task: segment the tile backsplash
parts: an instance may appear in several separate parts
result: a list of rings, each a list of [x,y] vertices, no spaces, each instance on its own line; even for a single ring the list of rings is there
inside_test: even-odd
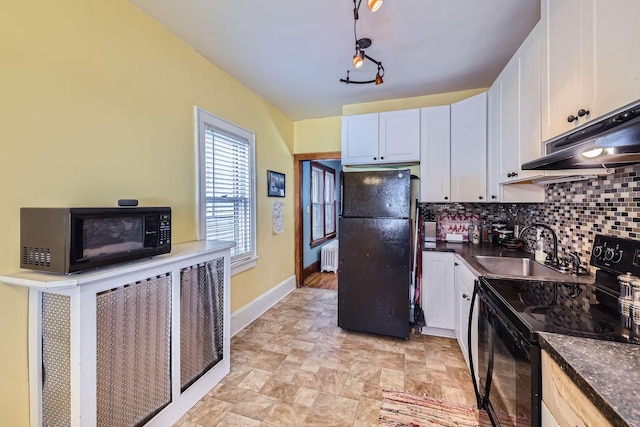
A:
[[[553,228],[558,237],[558,251],[560,256],[576,250],[584,263],[588,263],[593,239],[596,234],[604,234],[636,239],[640,239],[640,164],[618,169],[615,174],[584,181],[548,185],[545,191],[545,203],[533,204],[502,204],[454,203],[446,204],[426,203],[422,204],[422,209],[431,209],[436,213],[436,217],[444,215],[453,216],[457,215],[474,216],[485,218],[491,222],[502,221],[523,226],[535,223],[544,223]],[[530,233],[529,250],[534,237],[536,233]]]

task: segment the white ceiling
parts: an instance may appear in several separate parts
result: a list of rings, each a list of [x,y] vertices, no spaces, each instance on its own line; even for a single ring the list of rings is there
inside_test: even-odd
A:
[[[370,12],[364,0],[361,5],[357,27],[358,38],[369,37],[373,43],[366,53],[382,63],[385,70],[384,85],[349,85],[339,82],[349,69],[351,80],[372,80],[375,76],[377,66],[367,60],[360,70],[354,70],[351,62],[355,49],[353,26],[353,0],[326,0],[313,2],[309,0],[129,0],[166,27],[223,70],[268,101],[293,120],[341,115],[343,105],[432,94],[490,86],[506,63],[539,19],[540,0],[387,0],[376,13]]]

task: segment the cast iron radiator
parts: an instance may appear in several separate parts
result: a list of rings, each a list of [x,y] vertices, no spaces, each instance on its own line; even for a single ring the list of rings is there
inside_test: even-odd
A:
[[[223,297],[224,275],[224,258],[218,258],[207,262],[182,269],[180,281],[180,323],[181,387],[183,391],[215,365],[223,358]]]
[[[170,351],[171,321],[171,274],[166,274],[102,292],[96,295],[97,327],[97,425],[106,427],[119,426],[132,426],[144,424],[171,401]]]

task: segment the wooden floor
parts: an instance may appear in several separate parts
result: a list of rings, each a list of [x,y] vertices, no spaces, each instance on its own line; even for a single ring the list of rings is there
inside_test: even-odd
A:
[[[337,273],[325,272],[318,272],[313,274],[306,279],[303,285],[312,288],[329,289],[338,290],[338,277]]]

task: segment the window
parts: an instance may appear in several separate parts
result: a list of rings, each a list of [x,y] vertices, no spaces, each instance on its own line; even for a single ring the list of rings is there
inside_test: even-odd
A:
[[[311,162],[311,246],[314,247],[336,236],[336,211],[335,188],[335,170],[319,163]]]
[[[255,135],[251,132],[196,107],[197,126],[198,178],[198,239],[236,241],[236,246],[230,250],[233,273],[255,266],[256,255],[255,180],[255,159],[254,155]]]

